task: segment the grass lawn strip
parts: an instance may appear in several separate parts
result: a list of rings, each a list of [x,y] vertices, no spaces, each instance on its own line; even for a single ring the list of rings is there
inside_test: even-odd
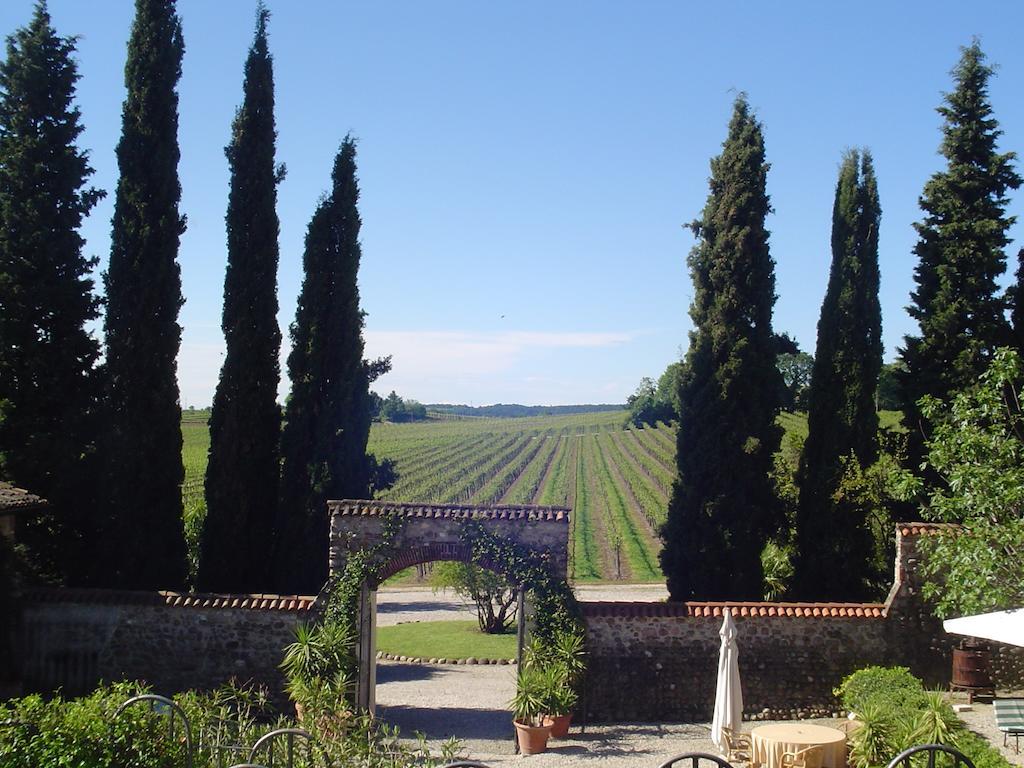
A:
[[[481,633],[475,620],[461,621],[437,621],[405,623],[377,628],[377,650],[395,655],[424,659],[514,659],[516,655],[516,635],[514,631],[506,634],[492,635]]]

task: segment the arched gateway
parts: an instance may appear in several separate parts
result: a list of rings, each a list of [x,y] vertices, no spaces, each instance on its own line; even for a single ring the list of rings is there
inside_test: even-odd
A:
[[[451,560],[470,562],[469,546],[460,540],[461,527],[468,521],[475,521],[489,531],[533,550],[546,553],[554,574],[562,578],[567,577],[570,510],[562,507],[449,505],[357,500],[328,501],[330,520],[330,575],[334,576],[342,571],[350,553],[375,547],[382,542],[385,518],[400,518],[403,523],[390,548],[380,573],[380,581],[409,566],[430,561]],[[486,567],[503,573],[502,563],[484,563]]]
[[[457,561],[476,564],[506,575],[522,594],[531,584],[521,584],[506,563],[473,556],[472,547],[464,537],[468,525],[474,525],[494,536],[540,555],[551,575],[563,581],[567,578],[570,510],[562,507],[429,504],[359,500],[328,501],[330,519],[329,584],[342,574],[350,557],[357,552],[371,552],[376,560],[375,579],[363,587],[359,609],[359,675],[357,701],[358,707],[372,712],[374,708],[375,662],[376,589],[380,582],[409,566],[432,561]],[[520,637],[522,633],[522,614],[520,610]]]

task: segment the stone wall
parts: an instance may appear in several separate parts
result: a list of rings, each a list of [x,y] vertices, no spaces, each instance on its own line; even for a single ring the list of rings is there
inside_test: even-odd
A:
[[[166,694],[193,688],[212,689],[234,678],[240,681],[253,680],[268,686],[278,701],[282,701],[283,681],[279,668],[283,648],[293,640],[294,625],[306,617],[312,604],[312,598],[265,596],[225,596],[90,590],[34,590],[23,595],[19,637],[22,679],[25,691],[49,691],[61,687],[67,696],[90,692],[100,680],[140,680],[149,683],[158,692]]]
[[[713,711],[720,640],[718,634],[725,608],[730,608],[736,620],[745,714],[750,719],[800,717],[836,712],[839,704],[831,692],[847,674],[866,665],[905,665],[931,685],[948,685],[951,669],[951,650],[963,638],[946,634],[922,597],[918,558],[919,538],[937,530],[937,525],[905,524],[898,527],[894,583],[885,604],[794,603],[692,603],[678,604],[598,603],[584,604],[590,655],[583,707],[591,721],[710,721]],[[992,665],[997,687],[1015,687],[1024,680],[1024,649],[996,648]]]
[[[885,604],[699,603],[583,603],[590,656],[582,713],[591,721],[708,721],[712,715],[723,609],[730,608],[736,618],[746,713],[750,718],[801,716],[836,711],[832,690],[847,673],[869,664],[904,664],[932,685],[948,683],[952,649],[961,639],[945,633],[921,597],[917,542],[935,527],[907,523],[898,529],[894,585]],[[90,691],[99,680],[142,679],[164,694],[190,688],[210,689],[234,678],[264,683],[283,701],[279,663],[297,622],[311,619],[315,601],[307,597],[188,595],[172,593],[71,590],[35,590],[22,595],[18,633],[24,690],[51,690],[61,686],[69,695]],[[458,559],[457,527],[411,516],[403,532],[434,539],[406,540],[392,566],[397,569],[406,560],[438,555]],[[1019,686],[1024,680],[1024,649],[995,646],[992,668],[998,687]],[[495,525],[518,526],[520,540],[568,539],[566,523],[525,518],[498,520]],[[370,544],[380,517],[369,516],[353,529]]]

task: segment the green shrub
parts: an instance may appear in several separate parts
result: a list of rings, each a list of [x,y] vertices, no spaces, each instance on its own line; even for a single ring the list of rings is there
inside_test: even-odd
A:
[[[862,725],[850,735],[849,764],[854,768],[882,768],[899,753],[910,747],[923,744],[946,744],[958,749],[974,762],[976,768],[1011,768],[1005,758],[982,738],[966,729],[940,691],[925,691],[921,682],[904,667],[867,667],[848,676],[834,692],[846,707],[857,714]],[[915,768],[924,768],[923,756],[921,763],[914,763]]]
[[[1002,754],[982,737],[966,729],[957,734],[956,746],[962,752],[973,762],[976,768],[1011,768],[1010,764]]]
[[[870,666],[857,671],[846,677],[833,693],[840,698],[844,708],[859,715],[866,705],[873,702],[886,709],[906,707],[916,709],[924,705],[925,693],[921,681],[912,675],[907,667],[886,667]]]
[[[862,704],[858,713],[861,724],[850,736],[849,764],[855,768],[870,768],[874,766],[885,765],[894,754],[893,748],[896,725],[892,711],[879,702],[868,699]]]
[[[130,708],[114,721],[113,714],[128,698],[147,691],[136,683],[121,683],[100,687],[89,696],[68,701],[59,696],[47,700],[37,694],[0,703],[0,768],[180,768],[185,765],[185,738],[180,728],[171,740],[164,714],[151,712],[144,704]],[[276,728],[296,726],[292,721],[272,716],[264,689],[229,684],[214,692],[189,692],[173,697],[190,721],[194,754],[194,768],[219,768],[237,762],[238,753],[215,749],[216,744],[235,744],[251,747],[263,735]],[[341,731],[330,721],[308,723],[322,754],[335,766],[359,765],[363,768],[427,768],[449,762],[459,753],[459,743],[451,738],[432,753],[422,736],[415,741],[400,740],[398,731],[368,717],[350,717]],[[311,764],[305,750],[296,750],[295,768],[323,767],[316,753]]]

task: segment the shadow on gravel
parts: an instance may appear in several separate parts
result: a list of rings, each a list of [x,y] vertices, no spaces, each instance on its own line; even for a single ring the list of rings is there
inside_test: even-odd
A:
[[[427,602],[414,601],[410,602],[379,602],[377,608],[378,614],[398,613],[402,612],[415,613],[425,613],[439,611],[455,612],[467,610],[467,606],[461,603],[448,601],[433,601]]]
[[[433,665],[419,664],[410,664],[398,662],[393,662],[384,664],[377,662],[376,680],[378,684],[397,682],[408,682],[431,679],[442,672],[441,668]]]
[[[510,712],[504,709],[432,708],[398,705],[378,706],[378,715],[388,723],[399,727],[405,736],[411,736],[415,730],[421,732],[429,739],[443,739],[452,736],[464,740],[512,740],[513,734]]]

